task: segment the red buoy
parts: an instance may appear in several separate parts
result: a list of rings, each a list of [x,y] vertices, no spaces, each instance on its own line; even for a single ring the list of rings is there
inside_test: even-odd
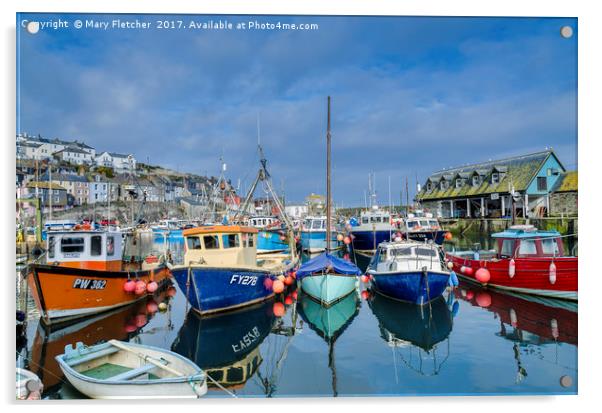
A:
[[[147,286],[147,291],[152,294],[153,293],[158,289],[158,285],[157,282],[153,281],[151,281]]]
[[[368,283],[370,280],[369,276],[365,274],[363,274],[362,276],[361,274],[361,278],[360,276],[362,282],[364,283]]]
[[[370,298],[370,294],[368,290],[363,290],[365,291],[362,291],[361,295],[362,299],[367,300]]]
[[[176,295],[177,291],[175,287],[171,286],[167,289],[167,295],[170,297],[174,297]]]
[[[291,294],[292,298],[296,300],[298,298],[298,294],[297,291],[293,291]]]
[[[448,231],[448,233],[447,231],[444,237],[446,241],[447,239],[448,241],[452,239],[453,237],[452,233]]]
[[[291,305],[293,303],[293,299],[290,295],[285,298],[285,304],[287,305]]]
[[[464,273],[469,276],[472,276],[474,272],[472,268],[473,267],[465,267],[465,271]]]
[[[476,272],[475,276],[476,280],[483,284],[485,284],[489,282],[491,277],[490,271],[485,268],[479,268]]]
[[[146,306],[147,313],[153,314],[157,312],[158,310],[158,306],[157,304],[154,300],[150,299]]]
[[[283,282],[279,280],[275,280],[273,283],[272,288],[274,292],[278,294],[281,293],[284,289],[284,284]]]
[[[135,289],[134,291],[136,295],[140,295],[145,293],[146,291],[146,284],[144,281],[140,280],[135,283]]]
[[[344,237],[344,242],[347,246],[348,245],[352,242],[351,241],[350,237],[346,236],[348,237]]]
[[[287,276],[284,281],[284,284],[288,286],[292,285],[293,281],[293,278],[291,276]]]
[[[123,287],[123,288],[126,293],[133,293],[136,287],[136,283],[132,280],[127,280]]]
[[[133,321],[126,323],[124,329],[127,333],[131,333],[136,331],[137,329],[137,327]]]
[[[284,304],[280,302],[276,302],[273,306],[273,312],[275,316],[280,317],[284,316],[285,312],[285,308]]]

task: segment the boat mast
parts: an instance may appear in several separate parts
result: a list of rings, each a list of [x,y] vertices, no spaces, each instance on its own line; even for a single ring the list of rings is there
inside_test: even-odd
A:
[[[331,248],[331,178],[330,174],[331,162],[331,124],[330,105],[331,99],[328,95],[328,103],[327,126],[327,134],[326,138],[327,144],[327,189],[327,197],[326,204],[327,212],[326,219],[327,217],[326,224],[327,227],[326,232],[326,253],[330,252]]]

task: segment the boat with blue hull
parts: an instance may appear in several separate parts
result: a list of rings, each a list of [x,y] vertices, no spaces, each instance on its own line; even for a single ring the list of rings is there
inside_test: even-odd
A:
[[[192,308],[202,314],[208,314],[232,310],[263,301],[273,296],[272,283],[277,277],[294,269],[297,262],[293,254],[271,254],[257,257],[257,228],[232,225],[228,226],[199,227],[184,231],[185,243],[185,251],[184,264],[172,268],[173,276]]]
[[[277,217],[269,216],[258,216],[249,218],[249,226],[258,229],[258,241],[257,250],[258,254],[284,252],[290,250],[289,242],[287,238],[287,231],[285,226]]]
[[[408,241],[395,241],[380,244],[375,255],[369,264],[367,272],[371,277],[373,288],[379,293],[388,297],[420,305],[426,304],[442,295],[448,285],[457,283],[457,277],[446,269],[438,245]]]
[[[321,216],[317,217],[313,216],[307,216],[304,221],[300,232],[302,249],[310,253],[317,253],[325,251],[327,247],[326,236],[327,236],[326,225],[326,216]],[[342,248],[342,243],[337,238],[337,233],[331,229],[330,233],[331,243],[331,250],[334,250]]]
[[[424,213],[421,211],[415,211],[415,213],[408,214],[399,227],[402,237],[419,242],[432,241],[438,245],[442,245],[446,238],[448,231],[443,230],[437,219],[430,213]]]
[[[361,212],[359,221],[353,219],[350,230],[351,238],[351,247],[354,252],[361,255],[372,256],[380,243],[384,242],[391,241],[397,230],[391,222],[391,217],[389,212],[379,209],[377,205],[373,205],[371,210]]]
[[[361,274],[359,268],[352,263],[339,258],[327,253],[323,253],[305,263],[296,271],[296,276],[303,292],[324,306],[327,307],[331,306],[355,291],[358,285],[358,280],[357,276]]]

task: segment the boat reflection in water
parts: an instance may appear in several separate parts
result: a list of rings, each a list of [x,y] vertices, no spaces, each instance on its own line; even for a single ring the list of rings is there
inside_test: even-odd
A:
[[[65,346],[80,342],[89,345],[112,339],[123,341],[129,341],[135,338],[158,310],[158,303],[165,301],[170,290],[168,289],[130,305],[91,317],[58,329],[44,328],[42,322],[38,326],[28,359],[28,369],[38,375],[44,384],[45,394],[52,398],[59,397],[57,390],[62,394],[61,384],[65,387],[71,387],[68,383],[64,384],[63,374],[54,357],[60,354],[64,354]],[[85,398],[87,397],[72,389],[75,398]]]
[[[558,364],[558,347],[560,343],[565,343],[578,346],[578,314],[576,302],[516,293],[495,291],[474,286],[461,285],[455,292],[456,297],[469,303],[473,306],[478,306],[494,313],[499,320],[499,332],[495,334],[513,342],[513,350],[517,368],[516,383],[520,383],[527,375],[526,369],[521,359],[521,353],[529,354],[534,347],[539,347],[543,345],[554,345],[556,352],[554,363]]]
[[[394,364],[397,373],[397,357],[411,369],[422,375],[437,375],[449,356],[449,335],[452,331],[453,321],[452,311],[450,309],[454,303],[447,302],[443,296],[431,301],[429,305],[420,306],[387,298],[375,292],[368,301],[371,309],[378,320],[381,336],[393,350]],[[438,345],[445,340],[447,341],[445,357],[441,358],[437,356]],[[432,363],[432,370],[429,366],[429,358]]]
[[[311,298],[307,295],[303,294],[299,297],[297,304],[297,309],[298,313],[310,328],[326,341],[329,347],[329,366],[332,372],[332,378],[333,396],[338,396],[334,347],[336,341],[359,313],[360,303],[357,292],[354,292],[330,307],[324,307]]]
[[[269,334],[274,323],[275,318],[273,314],[273,298],[259,304],[234,312],[209,317],[201,316],[195,311],[191,309],[172,346],[172,350],[190,359],[203,369],[208,376],[208,387],[213,390],[220,386],[232,390],[240,389],[257,371],[263,360],[259,350],[259,346]]]

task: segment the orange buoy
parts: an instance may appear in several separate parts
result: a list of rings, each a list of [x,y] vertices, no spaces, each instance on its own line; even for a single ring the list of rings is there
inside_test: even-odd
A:
[[[287,305],[291,305],[293,302],[293,300],[291,296],[290,295],[285,298],[285,304]]]
[[[362,282],[364,283],[368,283],[370,280],[369,276],[364,274],[362,276],[361,274],[361,278],[360,276]]]
[[[343,234],[339,233],[338,235],[337,233],[337,240],[340,242],[344,240],[344,238]]]
[[[446,241],[447,239],[449,242],[453,237],[452,233],[448,231],[449,232],[446,232],[444,237]]]
[[[147,287],[145,282],[141,280],[140,280],[135,283],[135,289],[134,291],[136,295],[140,295],[145,293],[146,291],[146,287]]]
[[[367,300],[370,298],[370,294],[368,290],[363,290],[365,291],[362,291],[361,295],[362,299]]]
[[[133,293],[136,287],[136,283],[132,280],[128,280],[124,285],[124,287],[123,288],[126,293]]]
[[[476,272],[475,276],[476,280],[483,284],[485,284],[489,282],[491,277],[490,271],[485,268],[479,268]]]
[[[280,317],[284,316],[285,312],[286,312],[284,304],[280,302],[276,302],[273,306],[273,312],[276,317]]]
[[[170,297],[174,297],[176,295],[177,291],[175,287],[171,286],[167,289],[167,295]]]
[[[273,283],[272,288],[274,292],[278,294],[281,293],[284,289],[284,283],[280,280],[275,280]]]
[[[350,237],[346,236],[348,237],[344,237],[344,242],[347,246],[348,245],[352,242],[351,241]]]
[[[287,276],[284,281],[284,284],[288,286],[292,285],[293,281],[293,278],[291,276]]]
[[[265,278],[263,284],[267,291],[268,290],[272,290],[273,282],[274,281],[270,278]]]
[[[151,281],[147,286],[147,291],[152,294],[153,293],[158,289],[158,283],[154,281]]]
[[[480,291],[476,296],[476,302],[480,307],[485,308],[489,307],[491,305],[492,301],[491,295],[488,292],[484,291]]]

